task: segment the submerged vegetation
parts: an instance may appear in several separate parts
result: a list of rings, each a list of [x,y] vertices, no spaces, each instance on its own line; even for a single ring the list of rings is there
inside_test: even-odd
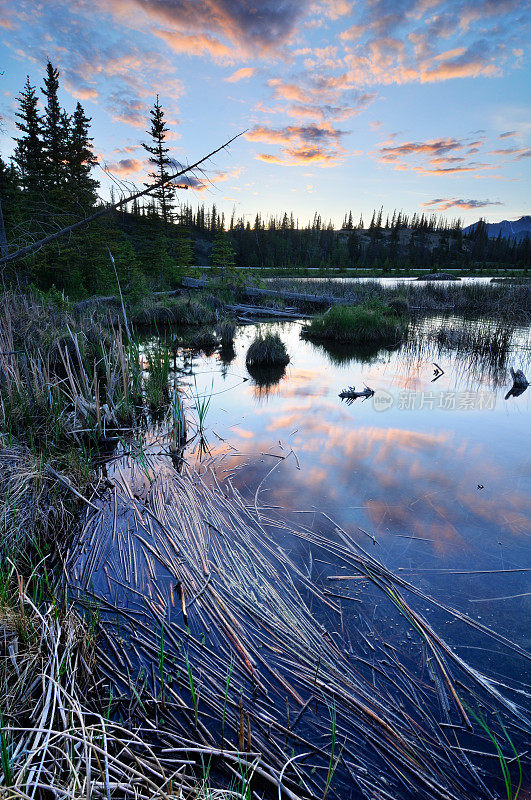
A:
[[[308,326],[303,329],[303,334],[312,339],[330,340],[340,343],[375,344],[397,344],[404,333],[405,324],[401,317],[392,309],[378,302],[371,301],[362,305],[350,306],[338,305],[334,306],[328,311],[312,319]]]

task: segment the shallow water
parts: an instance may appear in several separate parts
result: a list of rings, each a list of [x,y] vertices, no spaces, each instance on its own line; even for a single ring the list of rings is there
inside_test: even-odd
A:
[[[190,393],[195,381],[199,394],[212,394],[207,420],[210,454],[224,457],[218,468],[220,477],[232,476],[233,484],[253,495],[261,481],[260,501],[303,516],[305,524],[321,525],[323,511],[362,543],[375,549],[378,558],[441,599],[525,645],[529,644],[530,575],[531,463],[529,452],[529,418],[531,391],[503,400],[512,383],[507,367],[526,367],[529,355],[525,330],[516,330],[514,347],[505,365],[444,351],[372,350],[329,348],[301,340],[299,322],[259,326],[279,332],[292,359],[281,379],[269,385],[251,377],[245,366],[245,353],[256,332],[255,325],[240,328],[235,344],[235,359],[223,365],[218,354],[194,358],[193,377],[185,376],[180,380]],[[374,398],[357,400],[350,406],[338,399],[339,391],[353,384],[359,391],[366,385],[376,391]],[[445,373],[434,383],[434,360]]]
[[[432,339],[434,329],[461,330],[465,320],[451,316],[418,321],[406,344],[396,349],[328,347],[301,339],[301,322],[240,326],[233,352],[202,355],[183,349],[174,350],[172,378],[184,398],[190,440],[182,455],[210,481],[212,468],[222,488],[214,500],[192,499],[199,482],[179,484],[180,461],[168,458],[169,420],[167,412],[146,434],[142,459],[118,455],[106,467],[115,487],[83,529],[68,565],[77,584],[111,605],[106,624],[115,628],[108,673],[120,693],[129,691],[129,673],[143,675],[159,698],[164,688],[154,668],[164,629],[166,662],[185,705],[191,703],[182,667],[183,648],[201,682],[202,717],[217,742],[220,700],[208,693],[233,660],[233,640],[218,621],[208,619],[220,592],[247,644],[260,660],[259,675],[272,689],[267,698],[258,699],[240,658],[235,658],[231,731],[238,730],[238,696],[257,725],[264,718],[290,722],[285,680],[305,698],[321,659],[328,652],[330,674],[382,710],[407,736],[412,717],[429,738],[456,724],[460,745],[488,755],[481,761],[490,782],[500,773],[488,741],[468,736],[435,668],[429,646],[378,581],[340,580],[356,571],[350,556],[358,546],[407,584],[413,607],[456,652],[445,651],[460,693],[477,707],[485,700],[473,673],[456,660],[458,656],[502,686],[501,707],[512,716],[512,702],[525,707],[526,658],[510,646],[528,647],[530,495],[531,466],[527,445],[531,391],[504,400],[511,383],[509,365],[529,371],[529,331],[517,327],[504,351],[482,355],[439,348]],[[400,783],[400,773],[370,749],[360,715],[338,696],[337,723],[358,775],[382,768],[392,798],[430,797]],[[279,332],[292,359],[287,368],[273,373],[248,373],[244,355],[259,329]],[[331,680],[328,696],[298,730],[312,745],[329,739],[330,702],[337,703]],[[233,485],[239,492],[241,513],[257,527],[256,536],[243,532],[236,516],[214,517]],[[450,786],[463,785],[466,797],[478,774],[464,778],[460,752],[442,759]],[[341,766],[336,773],[336,797],[362,796]],[[342,388],[371,386],[375,396],[348,404],[337,397]],[[209,398],[203,440],[194,435],[200,398]],[[497,320],[466,321],[469,330],[497,330]],[[279,738],[279,769],[290,756],[292,743]],[[201,596],[187,620],[179,598],[181,583],[189,605]],[[340,614],[331,614],[327,598],[338,604]],[[476,796],[494,797],[485,784]],[[327,756],[318,769],[326,775]],[[434,361],[444,372],[437,379]],[[429,744],[421,757],[431,759]],[[121,610],[129,623],[117,621]],[[482,626],[496,631],[492,639]]]

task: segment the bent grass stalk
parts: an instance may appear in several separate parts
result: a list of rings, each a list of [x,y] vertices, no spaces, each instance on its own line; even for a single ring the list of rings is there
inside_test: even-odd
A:
[[[194,716],[196,727],[198,720],[198,697],[196,691],[193,676],[192,669],[187,652],[184,655],[187,671],[190,690],[194,709]]]
[[[512,778],[507,760],[496,737],[487,724],[480,712],[476,714],[472,709],[468,709],[470,713],[489,737],[494,744],[500,764],[504,781],[507,796],[507,800],[517,800],[522,785],[523,777],[521,762],[517,751],[514,744],[501,720],[499,720],[500,725],[509,744],[515,756],[519,774],[519,781],[515,793],[513,790]]]
[[[233,657],[231,653],[231,658],[229,666],[227,670],[223,709],[222,718],[221,743],[222,749],[224,745],[224,733],[225,727],[226,709],[227,705],[228,695],[234,664]]]
[[[336,724],[336,714],[335,701],[331,708],[329,708],[332,730],[332,737],[330,757],[327,776],[324,790],[322,800],[325,800],[327,794],[329,789],[333,774],[337,765],[337,759],[334,766],[334,759],[336,740],[337,725]]]
[[[13,770],[9,753],[4,723],[3,715],[0,709],[0,761],[5,784],[8,788],[13,785],[14,777]]]
[[[165,705],[164,694],[165,683],[164,674],[164,617],[161,620],[161,630],[160,637],[158,658],[160,679],[161,683],[161,704],[163,710]]]

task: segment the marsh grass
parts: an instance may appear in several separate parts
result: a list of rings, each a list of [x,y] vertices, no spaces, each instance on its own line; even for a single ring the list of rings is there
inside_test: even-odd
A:
[[[174,758],[181,751],[201,769],[208,758],[216,777],[253,774],[254,789],[263,784],[266,798],[280,793],[291,800],[305,796],[322,800],[323,795],[348,796],[346,787],[358,787],[362,796],[435,798],[449,800],[490,797],[486,778],[459,744],[466,736],[467,719],[458,695],[464,693],[503,711],[509,734],[525,724],[525,710],[469,665],[438,634],[413,605],[435,605],[476,632],[496,638],[501,645],[503,637],[475,620],[436,602],[399,575],[395,575],[343,530],[335,527],[335,539],[320,528],[290,528],[285,519],[241,496],[230,484],[219,486],[214,475],[204,479],[196,471],[170,472],[158,469],[153,461],[154,482],[140,502],[121,481],[109,501],[86,527],[67,567],[73,579],[93,584],[96,594],[111,582],[115,589],[103,624],[115,647],[100,654],[102,668],[111,679],[114,697],[122,698],[114,713],[131,716],[139,727],[160,718],[161,685],[166,691],[162,738]],[[416,651],[395,670],[389,664],[388,640],[370,624],[368,643],[362,631],[354,642],[342,638],[342,618],[328,590],[329,582],[312,581],[291,557],[302,548],[310,548],[315,558],[338,559],[355,582],[342,598],[355,600],[357,579],[367,582],[366,611],[382,601],[401,613],[405,630],[413,631]],[[186,614],[163,589],[178,582],[186,604]],[[448,722],[448,716],[456,731],[455,743],[440,735],[439,721]],[[418,657],[430,662],[431,683],[418,676]],[[127,678],[128,657],[143,674],[136,684]],[[164,676],[160,675],[160,620],[164,619]],[[516,659],[524,656],[517,645],[504,640]],[[485,753],[487,736],[482,734],[476,749]],[[120,614],[120,636],[114,636],[116,612]],[[128,698],[134,687],[140,699],[130,706]],[[119,531],[107,522],[117,517],[121,521]],[[167,764],[168,749],[158,756]],[[93,543],[87,565],[88,542]]]
[[[259,334],[251,344],[246,355],[246,364],[248,368],[271,367],[280,367],[285,366],[289,363],[290,359],[285,346],[282,340],[278,334],[267,332],[265,335]]]
[[[48,309],[36,298],[30,306],[28,298],[5,292],[1,300],[0,331],[0,429],[45,453],[63,455],[92,437],[93,443],[113,429],[133,420],[140,397],[140,367],[138,359],[138,347],[135,342],[125,342],[121,325],[105,327],[91,317],[76,328],[73,319],[65,312],[53,311],[46,333],[33,336],[31,323],[27,320],[34,311],[38,320]]]
[[[230,318],[224,318],[216,327],[216,332],[221,342],[222,347],[227,348],[233,347],[233,344],[237,327],[235,322]]]
[[[186,444],[187,434],[186,417],[181,393],[176,385],[173,392],[171,407],[171,436],[173,449],[177,450]]]
[[[293,291],[301,290],[315,294],[321,294],[344,299],[345,303],[363,303],[374,298],[385,304],[397,297],[402,297],[407,301],[411,310],[424,311],[443,311],[452,310],[455,314],[494,315],[518,323],[526,324],[531,318],[531,282],[526,280],[525,284],[468,282],[422,282],[414,280],[402,282],[394,286],[384,284],[376,280],[359,281],[355,280],[339,281],[310,279],[303,282],[286,278],[273,280],[267,284],[272,288]]]
[[[505,361],[510,350],[513,337],[513,328],[505,322],[499,322],[495,327],[466,323],[458,327],[448,327],[442,326],[431,334],[436,343],[444,348],[472,353],[482,357],[487,357],[496,362]]]
[[[373,344],[393,344],[399,342],[404,333],[405,327],[405,321],[388,308],[378,301],[370,301],[363,305],[349,306],[338,305],[331,308],[325,313],[315,317],[311,321],[303,330],[303,335],[311,339],[332,341],[340,343]]]
[[[209,299],[194,298],[181,296],[176,298],[168,297],[159,300],[151,298],[147,298],[138,306],[130,312],[130,318],[135,326],[156,327],[194,325],[203,326],[216,323],[216,311]]]
[[[499,723],[504,736],[512,751],[514,758],[510,760],[516,762],[516,766],[518,774],[518,783],[514,791],[513,784],[509,763],[496,736],[487,723],[480,711],[476,714],[472,709],[468,709],[471,715],[489,737],[495,748],[501,768],[505,790],[507,795],[507,800],[517,800],[522,786],[523,778],[522,764],[519,755],[509,734],[501,721]]]
[[[148,373],[144,385],[146,399],[151,409],[160,411],[168,406],[170,389],[169,378],[170,380],[171,361],[168,343],[163,339],[151,345],[145,352]]]

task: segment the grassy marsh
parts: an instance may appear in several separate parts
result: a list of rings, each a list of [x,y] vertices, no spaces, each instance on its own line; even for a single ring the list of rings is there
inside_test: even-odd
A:
[[[441,605],[366,551],[343,529],[293,527],[254,497],[242,497],[229,482],[220,486],[215,475],[189,469],[181,456],[187,428],[183,397],[172,381],[171,346],[159,337],[145,353],[148,372],[143,376],[141,347],[127,340],[119,319],[91,310],[77,317],[69,308],[12,295],[0,325],[0,531],[1,535],[0,636],[0,785],[13,799],[51,790],[64,797],[204,798],[286,797],[295,800],[349,795],[454,799],[491,797],[489,780],[468,749],[489,753],[495,740],[505,785],[517,786],[519,776],[511,744],[527,721],[516,691],[495,687],[453,651],[415,606]],[[354,642],[345,637],[343,607],[360,601],[350,584],[338,602],[326,576],[313,577],[292,556],[302,545],[316,561],[335,558],[371,591],[366,608],[385,603],[399,612],[404,628],[415,638],[404,664],[372,625]],[[418,332],[426,346],[507,358],[511,345],[508,325],[460,329],[439,321],[430,334]],[[405,307],[402,286],[392,310],[375,301],[364,307],[336,307],[323,317],[337,326],[334,346],[355,323],[375,348],[384,327],[402,336]],[[181,454],[174,471],[162,451],[155,456],[123,430],[150,406],[167,414],[167,455]],[[100,437],[121,430],[124,444],[117,470],[98,474],[90,457]],[[264,336],[248,366],[250,373],[265,354],[282,374],[289,359],[281,338]],[[525,658],[518,646],[446,605],[443,610],[477,635],[493,637],[517,659]],[[196,386],[191,398],[200,438],[204,436],[212,393],[201,395]],[[92,505],[85,504],[44,468],[61,469]],[[216,332],[228,349],[234,339],[234,324],[221,322]],[[418,678],[418,663],[426,664],[431,679]],[[33,314],[42,328],[32,334]],[[476,717],[466,707],[488,710]],[[72,522],[82,521],[72,539]],[[446,724],[455,738],[448,742]]]

